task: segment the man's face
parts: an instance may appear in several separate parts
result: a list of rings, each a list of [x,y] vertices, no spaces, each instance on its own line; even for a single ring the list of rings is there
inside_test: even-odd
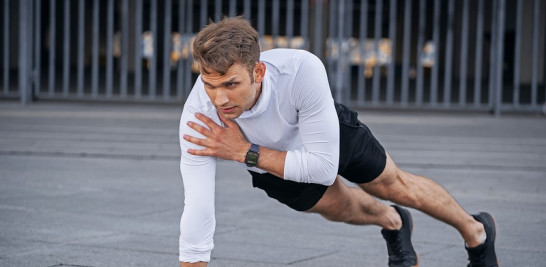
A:
[[[252,83],[248,70],[242,64],[234,63],[223,76],[215,72],[207,74],[201,72],[201,78],[204,84],[205,91],[217,110],[220,116],[229,119],[234,119],[240,116],[243,112],[252,108],[256,102],[261,92],[261,84],[265,71],[265,64],[261,63],[257,64],[252,74],[254,78],[254,83]]]

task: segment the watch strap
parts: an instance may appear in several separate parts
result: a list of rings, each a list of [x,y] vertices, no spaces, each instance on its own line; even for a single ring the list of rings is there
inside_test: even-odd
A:
[[[255,152],[257,152],[258,154],[259,146],[257,144],[251,143],[251,146],[249,150]]]

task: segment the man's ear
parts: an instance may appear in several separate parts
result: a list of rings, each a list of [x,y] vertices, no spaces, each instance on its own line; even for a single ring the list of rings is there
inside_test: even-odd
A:
[[[262,82],[265,75],[266,70],[266,66],[265,63],[261,62],[260,62],[258,63],[257,63],[254,69],[254,74],[253,72],[254,78],[254,82],[256,83],[260,83]]]

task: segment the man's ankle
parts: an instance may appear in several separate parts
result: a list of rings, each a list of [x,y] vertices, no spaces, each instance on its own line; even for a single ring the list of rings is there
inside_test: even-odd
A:
[[[468,248],[476,247],[484,243],[487,237],[486,234],[483,224],[473,219],[473,223],[469,225],[470,229],[470,234],[463,236],[465,243]]]
[[[385,215],[385,221],[384,225],[382,225],[383,228],[387,230],[400,230],[402,226],[402,220],[400,215],[393,206],[389,206],[387,211]]]

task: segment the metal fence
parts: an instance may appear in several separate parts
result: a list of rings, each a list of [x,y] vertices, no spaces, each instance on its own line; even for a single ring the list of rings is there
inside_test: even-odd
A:
[[[2,0],[2,41],[0,98],[18,98],[22,103],[50,99],[146,102],[150,101],[183,103],[197,76],[191,57],[191,45],[194,36],[210,19],[217,20],[223,16],[245,15],[260,33],[262,50],[280,47],[307,49],[323,59],[328,71],[332,93],[336,100],[360,108],[388,108],[470,110],[491,111],[498,115],[503,111],[545,111],[545,75],[546,4],[539,0],[310,0],[229,0],[176,1],[168,0]]]

